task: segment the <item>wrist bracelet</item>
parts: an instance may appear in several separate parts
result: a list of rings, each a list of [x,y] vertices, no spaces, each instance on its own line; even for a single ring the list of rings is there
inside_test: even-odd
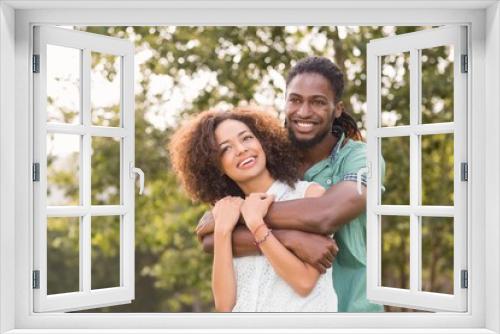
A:
[[[269,228],[266,234],[265,234],[263,238],[259,240],[255,240],[254,244],[257,246],[258,246],[264,242],[265,242],[268,237],[271,233],[272,230],[270,229]]]

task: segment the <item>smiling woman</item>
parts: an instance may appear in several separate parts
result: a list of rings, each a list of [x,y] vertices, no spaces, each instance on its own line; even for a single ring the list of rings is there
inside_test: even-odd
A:
[[[288,140],[285,130],[274,117],[258,111],[241,109],[230,112],[203,112],[190,122],[182,126],[174,135],[170,144],[173,165],[194,198],[215,202],[213,212],[215,224],[214,237],[214,256],[212,272],[212,288],[216,310],[227,312],[337,312],[337,298],[333,287],[331,269],[323,276],[313,267],[299,258],[276,238],[263,220],[269,206],[274,200],[282,201],[322,195],[324,191],[319,185],[299,180],[297,153]],[[241,215],[247,228],[264,256],[246,256],[233,259],[232,234]]]
[[[235,181],[244,181],[256,169],[260,174],[265,166],[268,170],[270,176],[291,185],[299,178],[298,165],[298,160],[294,158],[297,154],[293,147],[289,145],[285,129],[281,126],[276,118],[270,114],[262,111],[247,109],[239,109],[234,112],[224,112],[210,111],[199,114],[193,121],[174,134],[169,144],[173,168],[179,175],[189,195],[194,199],[209,203],[213,203],[225,196],[244,196],[244,191],[237,185]],[[243,169],[239,166],[241,149],[247,152],[249,143],[255,148],[256,168]],[[228,133],[214,130],[220,128],[238,132],[230,138]],[[242,128],[230,128],[234,123],[247,125]],[[248,153],[244,153],[243,158],[249,157]]]

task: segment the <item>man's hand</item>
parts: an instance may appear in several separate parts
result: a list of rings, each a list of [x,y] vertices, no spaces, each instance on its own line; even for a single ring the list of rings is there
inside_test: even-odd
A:
[[[280,231],[275,231],[279,240],[298,257],[305,262],[310,264],[321,273],[325,273],[328,268],[330,268],[339,250],[337,243],[331,238],[322,235],[294,230],[278,230]]]
[[[206,211],[199,221],[197,226],[195,230],[196,233],[199,241],[202,241],[205,236],[214,232],[215,226],[215,220],[211,210],[207,211]]]

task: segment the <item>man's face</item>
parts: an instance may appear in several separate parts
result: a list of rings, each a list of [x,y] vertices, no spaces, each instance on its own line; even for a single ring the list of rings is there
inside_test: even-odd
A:
[[[330,83],[325,77],[320,74],[314,73],[303,73],[294,77],[287,87],[286,102],[285,110],[287,121],[287,127],[290,139],[299,149],[307,149],[312,147],[321,142],[326,136],[331,135],[331,128],[334,117],[338,117],[342,111],[341,101],[335,105],[335,97]]]

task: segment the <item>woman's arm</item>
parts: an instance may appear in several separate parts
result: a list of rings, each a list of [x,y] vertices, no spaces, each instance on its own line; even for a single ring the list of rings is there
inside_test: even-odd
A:
[[[314,267],[302,261],[280,243],[278,239],[273,235],[267,227],[262,227],[257,231],[256,240],[265,240],[259,244],[262,252],[267,258],[278,275],[292,287],[297,294],[304,297],[308,295],[315,286],[320,274]],[[260,222],[253,223],[256,225],[264,224],[264,222],[261,218]]]
[[[320,272],[310,265],[297,257],[280,243],[278,239],[271,234],[270,233],[266,240],[260,244],[260,248],[280,277],[282,277],[300,296],[307,296],[312,290],[316,284],[320,274]],[[305,197],[318,197],[324,195],[325,189],[317,184],[311,184],[306,191]],[[263,240],[258,238],[260,236],[256,236],[257,240]],[[266,232],[257,231],[260,233],[268,233]],[[264,223],[263,220],[259,223]]]
[[[309,263],[321,273],[325,273],[334,260],[339,250],[335,241],[329,237],[307,232],[303,232],[298,230],[274,229],[273,234],[286,248],[290,250],[303,261]],[[254,243],[254,237],[246,226],[238,224],[233,231],[232,235],[233,255],[238,257],[242,256],[257,255],[261,253],[258,248]],[[213,228],[215,224],[211,211],[207,211],[200,221],[196,229],[199,239],[202,243],[204,251],[212,254],[214,251],[214,241]],[[314,197],[324,195],[325,189],[318,185],[313,185],[308,188],[306,192],[306,197]],[[279,204],[274,202],[273,206]]]
[[[220,312],[231,312],[236,302],[236,283],[233,265],[232,245],[231,240],[231,233],[218,232],[217,229],[214,234],[214,253],[212,273],[212,289],[214,297],[215,305],[216,310]]]
[[[272,197],[267,196],[260,194],[251,194],[245,201],[242,207],[242,213],[250,230],[259,244],[261,250],[270,262],[277,274],[284,280],[301,296],[307,296],[315,286],[320,274],[318,270],[301,260],[285,247],[280,242],[271,232],[267,227],[262,218],[265,214],[267,209],[272,201]],[[306,191],[306,196],[313,197],[321,196],[325,191],[320,185],[312,184]]]
[[[244,199],[237,197],[227,197],[218,201],[215,205],[213,211],[215,223],[214,236],[215,241],[214,248],[214,257],[212,269],[212,290],[214,297],[216,310],[222,312],[231,312],[236,302],[236,280],[232,260],[233,258],[231,236],[240,214],[240,209]]]

